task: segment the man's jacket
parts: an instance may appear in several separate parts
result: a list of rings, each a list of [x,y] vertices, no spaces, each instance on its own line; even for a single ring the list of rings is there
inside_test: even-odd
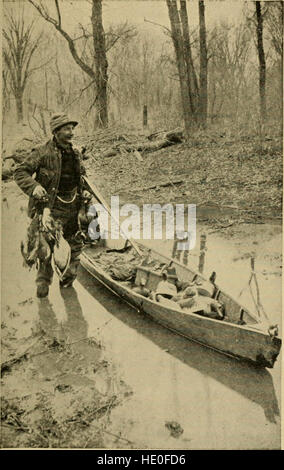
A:
[[[54,141],[50,140],[49,142],[33,150],[29,157],[17,167],[14,173],[14,179],[23,192],[29,196],[28,213],[29,217],[33,217],[35,213],[38,202],[32,195],[35,187],[39,184],[44,187],[47,192],[48,197],[48,201],[44,206],[52,209],[58,192],[58,188],[61,175],[61,152]],[[85,169],[81,162],[81,155],[79,151],[73,148],[73,150],[75,157],[75,172],[78,176],[78,192],[80,196],[84,188],[82,176],[86,174]]]

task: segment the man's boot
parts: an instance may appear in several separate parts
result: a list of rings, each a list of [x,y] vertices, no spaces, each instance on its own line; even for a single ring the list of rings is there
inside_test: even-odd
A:
[[[53,270],[51,264],[51,260],[49,260],[44,262],[40,261],[38,268],[36,279],[37,289],[37,297],[41,298],[46,297],[48,296],[49,290],[49,285],[51,284],[53,275]]]

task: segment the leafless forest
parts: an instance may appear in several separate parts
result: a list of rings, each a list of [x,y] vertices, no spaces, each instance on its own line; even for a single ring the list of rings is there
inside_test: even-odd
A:
[[[168,23],[159,25],[150,16],[143,19],[147,29],[119,16],[119,3],[137,3],[113,1],[45,1],[27,0],[23,1],[3,1],[3,107],[4,125],[24,121],[35,134],[47,135],[50,114],[60,109],[77,116],[82,122],[81,132],[90,133],[100,127],[129,123],[142,126],[143,105],[147,105],[149,126],[173,128],[184,124],[190,136],[199,126],[223,130],[229,128],[236,132],[259,133],[262,127],[278,130],[282,128],[282,104],[283,2],[243,2],[239,21],[233,23],[223,19],[207,26],[206,2],[167,1],[149,2],[168,10],[169,18]],[[191,22],[191,11],[194,7],[198,11],[199,24]],[[223,2],[215,2],[217,20]],[[76,15],[69,16],[75,3]],[[108,17],[108,25],[104,24],[105,11]],[[77,15],[81,8],[82,18]]]

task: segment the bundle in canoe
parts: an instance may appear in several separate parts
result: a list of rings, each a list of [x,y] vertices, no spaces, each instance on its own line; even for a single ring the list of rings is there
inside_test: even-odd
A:
[[[139,242],[140,255],[132,246],[124,253],[109,253],[109,249],[105,246],[94,245],[85,249],[81,257],[81,264],[94,278],[135,308],[148,315],[156,322],[178,334],[212,349],[235,358],[252,362],[259,366],[272,368],[278,356],[281,346],[281,340],[278,336],[278,331],[249,311],[222,290],[214,283],[204,277],[197,271],[153,250],[149,250]],[[166,299],[170,296],[158,295],[159,288],[162,284],[165,267],[169,267],[176,275],[176,283],[181,289],[175,299],[182,298],[183,286],[194,285],[200,292],[200,298],[204,301],[210,297],[213,308],[211,312],[203,308],[184,307],[182,302]],[[219,304],[221,309],[213,307]],[[125,258],[126,265],[121,262]],[[112,259],[107,257],[113,255]]]

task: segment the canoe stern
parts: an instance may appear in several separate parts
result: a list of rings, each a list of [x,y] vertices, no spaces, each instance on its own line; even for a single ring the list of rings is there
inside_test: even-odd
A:
[[[267,337],[267,347],[258,352],[256,359],[257,364],[262,367],[273,368],[274,364],[275,363],[280,352],[282,342],[280,338],[276,337]]]

